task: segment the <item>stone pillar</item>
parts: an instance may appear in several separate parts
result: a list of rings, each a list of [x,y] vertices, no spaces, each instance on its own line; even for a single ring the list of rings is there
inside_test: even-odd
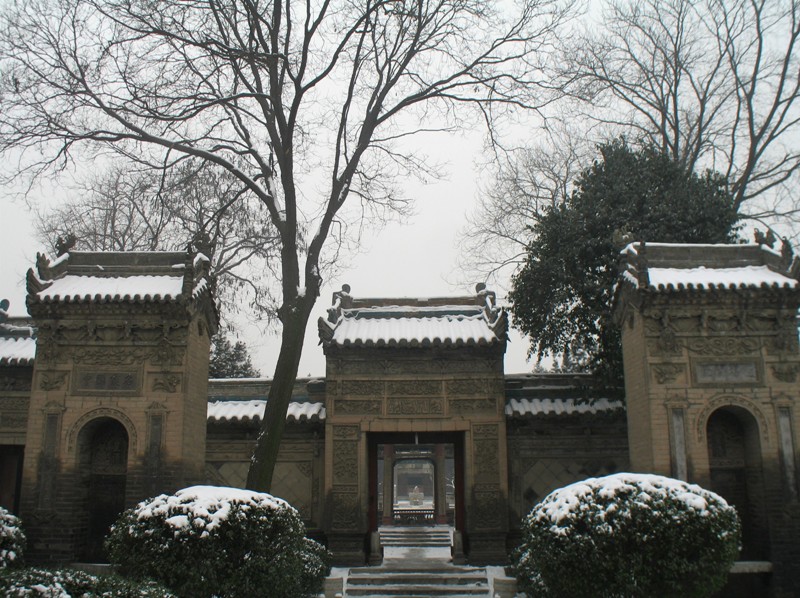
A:
[[[383,474],[383,510],[382,525],[393,525],[394,484],[394,445],[384,445],[383,456],[384,467]]]
[[[445,483],[446,475],[445,444],[437,444],[435,447],[435,524],[447,524],[447,514],[446,485]]]

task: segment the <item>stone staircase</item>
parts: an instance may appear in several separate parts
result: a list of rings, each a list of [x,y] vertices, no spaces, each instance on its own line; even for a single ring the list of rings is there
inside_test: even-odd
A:
[[[379,531],[381,544],[384,547],[451,547],[451,529],[447,526],[415,527],[410,526],[404,527],[390,527],[381,527]]]
[[[469,598],[489,596],[489,584],[485,568],[456,566],[450,562],[450,552],[452,529],[446,526],[425,527],[382,527],[379,532],[384,552],[384,558],[381,566],[353,568],[349,570],[344,593],[344,597],[399,598],[426,597]]]
[[[489,586],[485,568],[457,567],[452,565],[430,566],[383,566],[376,567],[351,568],[347,581],[345,592],[347,598],[359,596],[377,598],[441,597],[451,598],[464,598],[487,597],[489,593]]]

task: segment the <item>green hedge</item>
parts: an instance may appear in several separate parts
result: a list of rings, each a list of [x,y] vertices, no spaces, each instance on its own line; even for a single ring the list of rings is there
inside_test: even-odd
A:
[[[112,528],[106,544],[111,562],[119,565],[122,574],[135,578],[150,578],[158,580],[177,594],[186,598],[243,597],[297,598],[317,593],[330,569],[330,555],[324,547],[305,538],[305,528],[296,510],[287,503],[268,494],[223,487],[197,486],[182,490],[173,495],[162,495],[143,502],[124,513]]]
[[[553,492],[534,508],[524,522],[524,541],[515,555],[515,568],[521,589],[531,596],[544,596],[580,598],[613,597],[706,597],[722,587],[739,549],[740,527],[736,511],[717,495],[700,487],[660,476],[624,473],[579,482]]]
[[[137,582],[121,578],[115,575],[103,576],[96,576],[77,570],[66,569],[54,570],[35,568],[4,571],[0,578],[0,588],[4,597],[11,598],[175,598],[173,594],[153,582]]]
[[[24,563],[24,552],[26,544],[26,538],[21,528],[21,524],[19,519],[4,508],[0,507],[0,569],[15,567],[21,567]]]

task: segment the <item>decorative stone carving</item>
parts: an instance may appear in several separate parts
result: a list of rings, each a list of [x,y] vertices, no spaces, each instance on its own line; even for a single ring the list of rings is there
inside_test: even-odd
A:
[[[759,347],[759,343],[757,339],[752,338],[722,337],[712,337],[708,338],[696,338],[688,341],[688,347],[691,352],[702,355],[713,355],[715,356],[728,355],[751,354],[757,351]]]
[[[496,409],[496,399],[492,398],[482,398],[480,399],[450,399],[448,403],[450,413],[461,415],[494,413]]]
[[[474,448],[474,459],[476,472],[476,476],[487,476],[496,477],[498,469],[498,443],[496,438],[475,440],[473,444]]]
[[[342,382],[341,391],[342,395],[371,396],[383,396],[384,386],[383,381],[375,380],[343,380]]]
[[[128,416],[123,412],[117,409],[109,407],[102,407],[91,410],[83,415],[71,426],[67,435],[67,451],[74,454],[76,438],[81,429],[89,422],[94,419],[101,417],[109,417],[118,421],[125,427],[128,435],[129,449],[131,454],[136,454],[137,450],[137,441],[138,437],[136,428]]]
[[[473,426],[473,434],[474,438],[478,439],[483,438],[497,438],[499,430],[497,424],[481,424]]]
[[[792,353],[796,353],[798,349],[797,328],[787,329],[783,326],[776,335],[769,339],[766,345],[768,353],[773,354]]]
[[[744,362],[718,362],[694,363],[694,371],[695,383],[700,385],[739,384],[755,384],[760,382],[759,371],[757,365],[754,361],[748,361]]]
[[[388,381],[388,393],[390,396],[403,395],[436,395],[441,394],[441,382],[437,380],[401,380],[397,381]]]
[[[63,371],[61,372],[44,372],[39,375],[39,385],[42,390],[47,391],[55,390],[60,388],[65,384],[69,372]]]
[[[475,527],[478,529],[496,529],[502,526],[502,518],[505,512],[501,493],[499,489],[492,486],[483,485],[476,486],[473,495],[473,508]]]
[[[31,382],[30,377],[10,376],[2,376],[0,379],[0,391],[13,391],[18,392],[31,390]]]
[[[681,364],[659,364],[653,366],[653,372],[656,382],[660,384],[666,384],[675,381],[679,375],[684,372],[684,366]]]
[[[380,414],[382,411],[382,400],[371,400],[367,399],[363,400],[349,400],[339,399],[334,404],[335,412],[341,414]]]
[[[796,363],[777,363],[771,365],[771,369],[775,378],[781,382],[792,383],[796,381],[798,371],[800,371],[800,366]]]
[[[434,398],[436,399],[389,399],[387,402],[387,415],[443,415],[443,403],[442,399]]]
[[[356,493],[346,493],[334,491],[332,495],[332,525],[333,529],[352,532],[358,529],[360,510],[358,496]]]
[[[90,370],[82,368],[76,369],[73,384],[73,393],[89,392],[91,393],[104,392],[117,392],[136,393],[140,390],[139,372],[135,370],[123,370],[119,371],[99,370]]]
[[[0,407],[3,411],[7,410],[28,411],[29,407],[29,397],[0,397]]]
[[[27,426],[28,416],[27,412],[7,411],[3,410],[0,414],[0,428],[5,429],[24,430]]]
[[[136,348],[133,349],[125,348],[101,347],[93,348],[79,348],[73,349],[73,362],[81,364],[115,366],[130,365],[138,364],[143,362],[147,354],[144,350]]]
[[[302,461],[297,463],[297,468],[300,473],[307,477],[311,477],[312,471],[312,465],[311,461]]]
[[[162,391],[170,393],[176,392],[180,386],[181,382],[181,376],[176,374],[165,374],[161,375],[158,375],[153,378],[152,385],[152,391]]]
[[[359,426],[355,425],[339,425],[333,427],[333,437],[336,439],[348,439],[357,440],[359,436],[360,431]]]
[[[183,359],[184,349],[179,347],[173,346],[167,339],[163,339],[158,345],[149,355],[150,359],[154,364],[166,366],[171,365],[181,365]]]
[[[470,379],[452,380],[446,382],[446,391],[448,395],[479,395],[487,393],[487,381],[484,377],[480,379]]]

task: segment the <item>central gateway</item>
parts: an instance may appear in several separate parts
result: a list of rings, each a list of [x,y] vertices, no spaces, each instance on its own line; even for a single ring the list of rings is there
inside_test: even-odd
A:
[[[496,296],[479,284],[476,296],[463,298],[397,299],[354,299],[347,284],[335,294],[327,319],[319,319],[319,330],[326,357],[327,403],[325,466],[326,519],[325,530],[337,564],[361,564],[369,557],[378,558],[376,545],[369,538],[379,525],[450,523],[456,530],[456,547],[462,546],[470,562],[477,564],[505,563],[508,527],[506,434],[503,359],[507,337],[507,314],[496,306]]]

